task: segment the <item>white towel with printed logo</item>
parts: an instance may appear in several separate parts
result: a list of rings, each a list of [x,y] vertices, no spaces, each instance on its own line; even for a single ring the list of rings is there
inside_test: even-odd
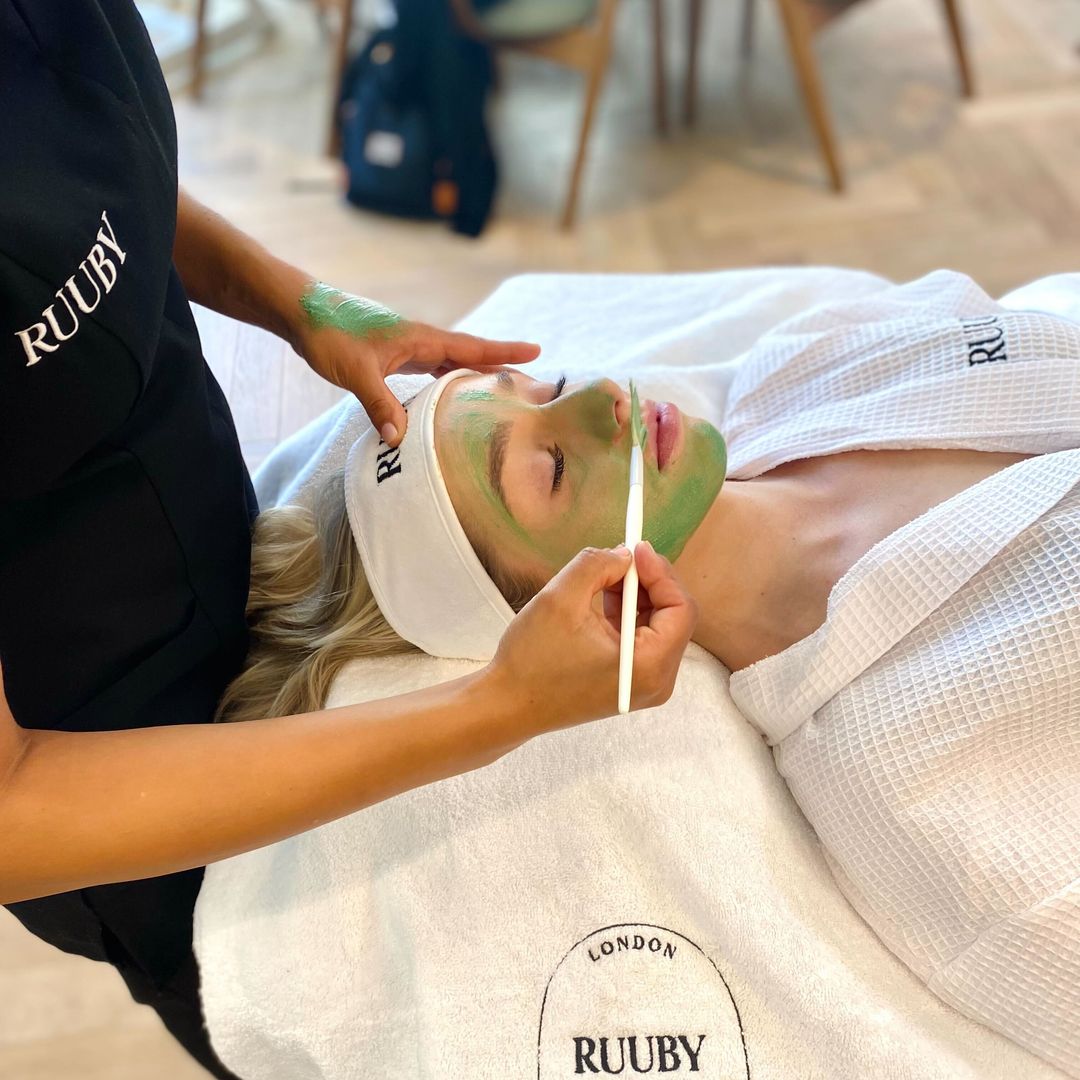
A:
[[[671,702],[661,708],[540,737],[484,769],[413,791],[296,838],[209,867],[195,915],[205,1017],[218,1055],[243,1080],[504,1080],[565,1080],[601,1072],[601,1049],[615,1071],[634,1036],[639,1066],[657,1055],[656,1036],[672,1037],[682,1068],[671,1075],[768,1080],[859,1080],[874,1076],[914,1080],[1060,1080],[1063,1075],[1008,1040],[948,1008],[883,947],[837,889],[817,841],[794,803],[765,745],[729,700],[724,666],[693,646]],[[330,706],[399,692],[473,670],[468,662],[404,657],[352,664],[337,680]],[[701,1054],[694,1074],[681,1039]]]
[[[660,709],[539,738],[483,770],[414,791],[301,836],[209,867],[196,911],[195,937],[208,1027],[221,1059],[242,1078],[548,1077],[644,1073],[757,1078],[1043,1080],[1062,1076],[1041,1044],[1034,1053],[946,1005],[885,947],[839,890],[824,852],[778,773],[768,749],[734,705],[722,664],[692,648],[671,701]],[[715,360],[709,397],[726,404],[732,376],[747,345],[717,311],[680,309],[667,297],[672,326],[653,337],[677,381],[701,354]],[[354,663],[337,679],[330,705],[392,694],[459,674],[473,665],[418,656]],[[556,282],[535,278],[532,289],[497,294],[468,326],[481,332],[528,337],[538,282],[548,281],[547,305],[559,311]],[[809,271],[791,276],[804,308],[842,294],[866,297],[889,286],[880,279]],[[629,310],[621,302],[644,280],[593,282],[593,309]],[[634,349],[610,320],[611,365]],[[583,293],[580,278],[562,298],[569,305]],[[672,393],[690,412],[711,413]],[[741,279],[746,296],[764,282]]]

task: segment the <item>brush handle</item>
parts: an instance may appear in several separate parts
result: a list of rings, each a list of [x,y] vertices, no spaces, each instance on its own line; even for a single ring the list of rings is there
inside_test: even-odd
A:
[[[623,589],[620,634],[620,656],[618,698],[619,714],[625,714],[630,711],[634,646],[636,630],[638,583],[637,563],[633,561],[623,581]],[[639,481],[631,483],[627,505],[625,542],[633,557],[635,546],[641,541],[643,522],[643,485],[640,481],[642,472],[640,448],[634,447],[631,457],[631,479]]]

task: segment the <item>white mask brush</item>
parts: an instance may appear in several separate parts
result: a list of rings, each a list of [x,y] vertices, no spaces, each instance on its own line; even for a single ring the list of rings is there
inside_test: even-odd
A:
[[[631,380],[631,428],[632,442],[630,454],[629,490],[626,514],[625,543],[632,555],[632,563],[624,578],[623,585],[620,637],[620,657],[618,695],[619,714],[629,713],[630,706],[634,648],[637,616],[638,574],[633,556],[636,546],[642,539],[643,517],[643,493],[644,479],[643,448],[649,435],[642,419],[636,388]]]

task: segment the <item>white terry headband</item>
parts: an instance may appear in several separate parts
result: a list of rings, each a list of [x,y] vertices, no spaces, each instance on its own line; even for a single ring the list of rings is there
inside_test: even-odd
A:
[[[350,526],[374,597],[386,620],[398,634],[427,653],[442,657],[489,660],[514,613],[480,563],[460,524],[446,487],[435,452],[434,423],[437,402],[446,386],[456,378],[475,373],[457,369],[424,387],[409,403],[407,432],[396,449],[385,444],[373,428],[359,438],[349,452],[345,474],[345,499]]]

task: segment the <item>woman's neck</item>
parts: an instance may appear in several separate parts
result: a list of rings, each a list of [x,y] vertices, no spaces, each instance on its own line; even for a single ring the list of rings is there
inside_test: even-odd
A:
[[[757,479],[726,482],[705,518],[678,559],[676,571],[699,606],[699,621],[693,639],[723,662],[733,672],[784,649],[816,629],[824,620],[827,599],[843,555],[845,532],[841,518],[825,486],[806,477],[767,474]]]

